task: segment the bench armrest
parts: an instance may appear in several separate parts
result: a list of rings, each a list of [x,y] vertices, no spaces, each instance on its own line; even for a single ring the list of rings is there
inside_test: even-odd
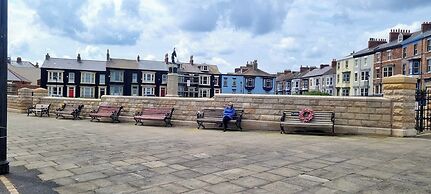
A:
[[[197,114],[197,118],[204,118],[204,112],[198,111]]]
[[[94,109],[89,112],[91,113],[97,113],[97,110],[94,110]]]
[[[139,116],[142,115],[142,112],[137,112],[133,115],[135,116]]]

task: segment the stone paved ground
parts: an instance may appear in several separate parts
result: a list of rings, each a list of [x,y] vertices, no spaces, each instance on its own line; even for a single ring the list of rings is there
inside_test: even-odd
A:
[[[353,192],[374,193],[431,193],[431,143],[430,139],[406,138],[394,138],[347,136],[338,137],[301,135],[281,135],[275,132],[223,132],[215,130],[198,130],[190,128],[172,128],[135,126],[130,123],[115,124],[107,123],[94,123],[87,120],[77,121],[30,117],[9,112],[9,158],[12,166],[24,165],[27,169],[35,169],[41,172],[39,178],[48,182],[54,182],[59,185],[53,190],[63,193],[249,193],[347,193]]]

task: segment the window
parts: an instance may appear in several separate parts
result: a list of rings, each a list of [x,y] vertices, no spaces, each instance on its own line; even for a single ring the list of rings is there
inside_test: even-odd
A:
[[[358,89],[356,88],[355,87],[353,95],[355,96],[358,95]]]
[[[100,74],[99,77],[99,84],[104,85],[106,83],[105,74]]]
[[[429,72],[430,74],[431,70],[431,59],[428,59],[427,62],[427,72]]]
[[[380,70],[381,69],[377,69],[375,70],[376,72],[376,78],[380,78],[381,77]]]
[[[310,86],[313,86],[313,79],[311,77],[310,82]]]
[[[431,52],[431,39],[428,39],[427,42],[427,51],[430,52]]]
[[[355,59],[355,65],[357,68],[358,64],[358,59]]]
[[[246,87],[254,87],[254,79],[252,78],[247,78],[246,85]]]
[[[214,76],[214,86],[219,86],[219,76]]]
[[[405,57],[406,59],[407,53],[407,49],[408,48],[404,47],[402,52],[403,54],[402,53],[404,59]]]
[[[368,96],[368,88],[361,88],[360,93],[361,91],[361,96]]]
[[[68,83],[75,83],[75,73],[71,72],[68,74]]]
[[[48,71],[48,82],[63,83],[63,71]]]
[[[272,84],[273,86],[272,79],[265,79],[264,82],[265,85],[263,85],[267,88],[272,88],[273,87]]]
[[[232,87],[236,87],[237,86],[237,82],[236,78],[232,78]]]
[[[132,83],[138,83],[138,74],[136,73],[132,73]]]
[[[228,79],[229,78],[225,77],[223,79],[223,85],[224,87],[228,87]]]
[[[355,82],[359,81],[358,80],[358,74],[359,73],[355,72],[354,77]]]
[[[277,82],[276,86],[277,84],[277,91],[282,91],[283,90],[283,86],[281,82]]]
[[[295,81],[295,87],[298,88],[299,86],[299,81]]]
[[[98,95],[100,99],[102,97],[100,96],[106,95],[106,87],[99,87],[99,95]]]
[[[420,62],[418,61],[413,61],[412,64],[412,70],[411,74],[413,75],[417,75],[420,74]]]
[[[142,92],[144,97],[145,96],[154,96],[154,92],[155,94],[154,89],[156,88],[152,87],[143,87]]]
[[[94,98],[94,87],[80,87],[80,94],[82,95],[79,95],[83,98]]]
[[[81,75],[81,83],[88,84],[95,84],[95,73],[87,72],[82,72]]]
[[[392,52],[393,51],[389,50],[387,52],[387,60],[391,60],[392,58]]]
[[[200,88],[199,91],[199,97],[204,97],[202,98],[209,97],[210,97],[210,89],[206,88]]]
[[[110,95],[118,96],[122,96],[123,94],[123,86],[113,85],[111,85],[110,88]]]
[[[343,88],[342,91],[342,96],[349,96],[349,88]]]
[[[388,67],[383,67],[383,77],[389,77],[393,75],[393,66],[386,66]]]
[[[48,95],[51,96],[55,97],[59,97],[63,96],[63,86],[47,86],[48,90]]]
[[[155,83],[155,74],[152,72],[142,72],[142,83]]]
[[[340,69],[340,62],[338,62],[337,65],[337,69]]]
[[[367,66],[368,63],[367,62],[368,58],[366,56],[364,59],[364,66]]]
[[[345,68],[349,68],[348,67],[349,63],[348,65],[348,60],[346,60],[345,63]]]
[[[414,55],[417,55],[418,53],[417,44],[414,44]]]
[[[232,89],[232,94],[236,94],[237,89],[236,91],[236,89]]]
[[[337,74],[337,83],[341,82],[340,81],[340,76],[341,75]]]
[[[113,82],[123,82],[124,80],[124,72],[122,71],[111,71],[110,74],[110,81]]]
[[[350,82],[350,72],[346,72],[344,73],[343,74],[343,82]]]
[[[319,80],[321,80],[317,78],[316,80],[315,78],[315,85],[318,86],[319,86]]]
[[[215,89],[214,92],[216,94],[220,94],[221,93],[220,89]]]
[[[380,62],[380,59],[381,53],[377,52],[379,53],[374,54],[376,55],[376,61],[379,62]]]
[[[333,83],[333,78],[331,77],[327,77],[326,80],[326,84],[327,86],[331,86]]]
[[[162,77],[162,84],[166,84],[167,82],[167,78],[168,78],[167,74],[163,74]]]
[[[286,85],[284,86],[286,86],[286,90],[290,90],[291,86],[291,82],[290,81],[286,81]]]
[[[131,88],[131,96],[138,96],[139,94],[139,86],[137,85],[132,85]]]
[[[210,76],[206,75],[200,75],[199,78],[199,84],[202,85],[210,85]]]
[[[364,81],[368,81],[369,79],[369,72],[368,71],[365,71],[361,72],[361,80]]]
[[[201,71],[208,71],[208,66],[204,65],[205,66],[200,66]]]
[[[402,74],[405,75],[406,75],[406,64],[402,64]]]

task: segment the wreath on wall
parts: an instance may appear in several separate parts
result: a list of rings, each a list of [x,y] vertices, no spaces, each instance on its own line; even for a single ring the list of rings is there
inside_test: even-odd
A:
[[[307,123],[311,121],[314,117],[314,111],[311,109],[306,108],[302,109],[299,113],[299,118],[303,123]]]

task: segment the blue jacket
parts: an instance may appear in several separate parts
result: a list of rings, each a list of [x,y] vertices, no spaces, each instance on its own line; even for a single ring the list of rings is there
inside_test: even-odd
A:
[[[234,108],[226,107],[224,110],[223,114],[225,115],[223,116],[227,116],[232,119],[236,113],[235,109]]]

